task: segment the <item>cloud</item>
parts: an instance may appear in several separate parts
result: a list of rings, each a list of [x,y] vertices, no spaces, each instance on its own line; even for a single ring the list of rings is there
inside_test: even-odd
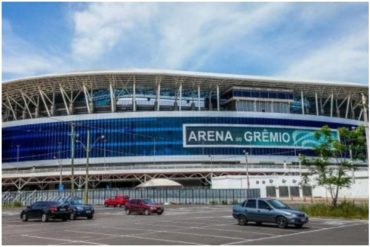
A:
[[[325,43],[318,47],[313,51],[305,52],[298,57],[296,62],[292,63],[289,67],[276,74],[279,76],[294,78],[319,79],[349,81],[364,82],[368,82],[368,68],[369,64],[368,57],[368,31],[354,28],[339,38]]]
[[[72,42],[72,53],[75,59],[80,60],[88,59],[93,61],[98,59],[104,54],[112,50],[118,42],[126,37],[126,33],[133,30],[136,31],[142,25],[147,25],[151,19],[151,15],[155,13],[155,6],[146,4],[98,3],[92,3],[85,9],[76,12],[72,15],[74,27],[74,36]]]
[[[50,73],[64,71],[68,70],[69,68],[61,57],[51,52],[48,52],[23,39],[15,34],[9,21],[5,20],[3,22],[3,60],[2,73],[8,77],[20,77],[46,73]]]

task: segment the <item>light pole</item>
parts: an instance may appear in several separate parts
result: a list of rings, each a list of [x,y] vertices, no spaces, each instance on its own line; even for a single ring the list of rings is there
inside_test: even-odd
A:
[[[61,159],[60,153],[61,145],[63,143],[59,142],[58,143],[58,160],[60,168],[60,173],[59,186],[59,190],[63,189],[62,188],[62,173],[63,169]]]
[[[87,205],[88,201],[88,187],[89,177],[88,179],[89,173],[89,158],[91,149],[90,144],[90,130],[87,130],[87,134],[86,145],[79,140],[76,141],[78,142],[82,145],[86,152],[86,166],[85,181],[85,185],[84,200]],[[105,139],[105,137],[106,136],[102,135],[96,139],[92,146],[94,146],[95,143],[101,139]]]
[[[243,151],[245,155],[246,164],[246,168],[247,184],[247,189],[251,188],[250,187],[249,176],[249,171],[248,167],[249,169],[248,159],[248,155],[249,153],[244,150],[245,151]]]
[[[365,128],[366,142],[366,150],[368,150],[369,146],[369,139],[368,141],[369,135],[369,128],[368,130],[369,126],[368,122],[367,111],[366,104],[367,100],[364,94],[362,93],[361,92],[362,99],[362,103],[364,114],[364,124]],[[366,157],[368,160],[368,154],[366,153],[367,154]]]
[[[17,162],[19,162],[20,146],[19,144],[16,145],[17,151]]]
[[[73,122],[71,125],[71,188],[72,196],[74,193],[74,184],[75,186],[74,177],[74,163],[75,141],[75,126]]]

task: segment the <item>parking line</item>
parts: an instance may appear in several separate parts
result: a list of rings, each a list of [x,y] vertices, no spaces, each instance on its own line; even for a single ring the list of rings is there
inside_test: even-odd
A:
[[[188,242],[186,241],[177,240],[159,239],[155,238],[138,236],[142,234],[129,234],[126,235],[116,234],[100,233],[83,231],[78,231],[66,230],[64,231],[71,232],[77,232],[89,234],[104,235],[108,236],[123,237],[128,237],[142,239],[152,240],[165,242],[180,243],[190,245],[188,244],[195,245],[201,245],[201,243]],[[154,232],[146,233],[141,233],[144,234],[151,234]]]
[[[67,242],[66,241],[73,243],[81,243],[97,245],[103,245],[102,243],[88,242],[90,241],[76,240],[65,239],[53,238],[40,236],[32,235],[22,234],[21,236],[33,238],[43,239],[52,240]]]
[[[288,234],[279,235],[268,237],[254,239],[250,239],[242,241],[226,243],[225,245],[231,245],[244,243],[257,241],[261,240],[265,240],[278,238],[299,235],[310,233],[317,232],[334,229],[348,227],[353,226],[362,225],[364,224],[353,224],[349,225],[341,226],[327,228],[323,228],[310,231],[299,232]]]

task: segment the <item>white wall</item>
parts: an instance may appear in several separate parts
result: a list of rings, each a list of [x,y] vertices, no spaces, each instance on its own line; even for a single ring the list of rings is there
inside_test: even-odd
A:
[[[264,176],[249,176],[249,180],[250,188],[259,188],[261,191],[261,197],[266,197],[266,186],[276,186],[276,193],[277,197],[280,197],[278,191],[278,186],[300,186],[301,178],[300,176],[281,175],[277,176],[273,175],[268,175]],[[369,190],[368,171],[356,171],[354,175],[354,181],[350,188],[342,188],[339,193],[339,198],[358,199],[369,199]],[[247,188],[247,180],[246,176],[233,176],[230,175],[226,176],[214,177],[212,180],[212,189],[234,189]],[[310,185],[313,187],[312,192],[313,197],[330,198],[330,193],[325,187],[319,186],[317,184],[314,180],[314,178],[311,178]],[[302,191],[300,188],[300,197],[302,197]]]

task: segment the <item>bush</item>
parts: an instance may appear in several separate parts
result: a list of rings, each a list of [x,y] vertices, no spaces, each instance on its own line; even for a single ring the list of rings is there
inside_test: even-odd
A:
[[[227,205],[229,203],[227,201],[223,200],[222,200],[221,204],[223,205]]]
[[[213,200],[208,203],[212,205],[217,205],[218,203],[218,201]]]
[[[320,216],[339,217],[357,219],[368,219],[368,203],[355,204],[354,202],[343,201],[336,207],[332,207],[331,205],[323,204],[319,204],[305,205],[298,208],[302,211],[306,212],[308,215],[313,216]]]
[[[19,201],[12,201],[14,202],[4,203],[2,204],[3,208],[13,208],[22,207],[22,203]]]

